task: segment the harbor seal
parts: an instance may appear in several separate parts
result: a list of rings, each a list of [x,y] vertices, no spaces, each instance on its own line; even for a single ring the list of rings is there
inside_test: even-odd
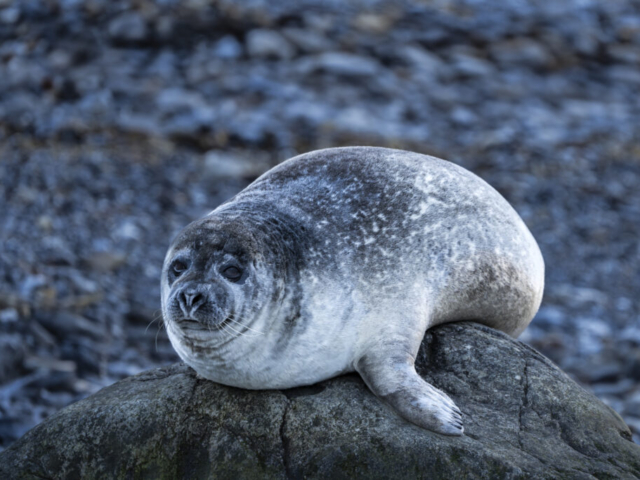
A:
[[[462,413],[447,395],[424,380],[415,371],[414,360],[426,331],[435,325],[462,320],[474,320],[517,337],[526,327],[538,309],[543,294],[544,262],[535,240],[517,213],[497,191],[472,173],[452,163],[429,156],[385,148],[351,147],[320,150],[295,157],[268,171],[240,193],[179,233],[167,253],[162,274],[162,309],[170,341],[180,357],[203,377],[223,384],[250,389],[280,389],[312,384],[348,372],[357,371],[371,391],[407,420],[423,428],[450,435],[463,434]]]

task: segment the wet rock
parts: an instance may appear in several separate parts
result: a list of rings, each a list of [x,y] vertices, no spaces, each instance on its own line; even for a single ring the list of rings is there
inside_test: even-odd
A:
[[[370,478],[405,478],[407,472],[429,472],[430,478],[497,477],[593,477],[630,478],[640,475],[640,447],[631,441],[631,432],[616,413],[574,383],[542,355],[493,330],[471,324],[442,326],[434,330],[418,355],[417,368],[420,374],[453,397],[464,414],[465,436],[449,437],[426,431],[405,422],[376,399],[356,375],[343,376],[314,386],[284,391],[252,391],[230,388],[197,378],[194,372],[182,364],[146,372],[118,383],[44,421],[0,455],[0,472],[4,476],[28,474],[46,477],[53,471],[64,477],[78,476],[89,468],[97,476],[142,478],[160,471],[175,478],[219,476],[231,477],[292,478],[318,477],[345,478],[356,474]]]

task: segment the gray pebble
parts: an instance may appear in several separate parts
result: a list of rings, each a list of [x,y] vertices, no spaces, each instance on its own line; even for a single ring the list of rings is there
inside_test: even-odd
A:
[[[215,44],[213,52],[216,57],[223,59],[237,59],[242,55],[243,51],[242,45],[238,41],[235,37],[230,35],[226,35],[218,41]]]
[[[348,53],[338,52],[328,52],[315,56],[305,57],[300,60],[297,65],[297,70],[303,74],[307,75],[319,72],[325,72],[331,74],[343,76],[364,77],[370,76],[376,74],[380,69],[379,64],[375,61],[366,57]]]
[[[138,42],[146,39],[148,35],[148,28],[146,22],[138,12],[127,12],[119,15],[112,20],[110,22],[107,29],[110,38],[115,41],[126,42]]]
[[[252,57],[257,58],[273,58],[281,60],[286,60],[292,58],[295,53],[295,49],[286,38],[276,31],[264,29],[256,29],[250,31],[246,37],[246,46],[248,54]]]

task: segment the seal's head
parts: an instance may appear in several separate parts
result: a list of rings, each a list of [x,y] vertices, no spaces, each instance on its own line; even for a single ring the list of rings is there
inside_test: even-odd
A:
[[[208,216],[189,225],[177,236],[170,248],[165,259],[162,276],[162,302],[163,316],[172,342],[185,361],[193,344],[205,341],[209,348],[234,336],[233,332],[243,332],[251,329],[270,298],[278,294],[267,287],[274,284],[265,278],[263,242],[239,217]]]
[[[231,208],[223,205],[207,216],[190,224],[175,238],[165,258],[161,282],[162,310],[167,333],[172,345],[182,360],[204,377],[223,384],[247,388],[264,388],[267,381],[275,374],[268,372],[274,365],[263,361],[265,356],[274,357],[269,350],[271,343],[290,339],[301,309],[299,273],[302,265],[300,250],[306,239],[305,229],[274,208],[261,209],[259,205],[238,204]],[[260,367],[268,373],[255,373]]]

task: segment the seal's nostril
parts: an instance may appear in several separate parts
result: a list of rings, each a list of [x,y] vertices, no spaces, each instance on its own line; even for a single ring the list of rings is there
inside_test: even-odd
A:
[[[179,292],[177,298],[179,304],[184,313],[188,315],[193,313],[201,306],[206,302],[206,296],[202,293],[197,291],[191,290],[184,290]]]
[[[190,306],[198,306],[203,303],[204,297],[201,293],[197,292],[193,294],[187,294],[188,300],[190,302]]]

